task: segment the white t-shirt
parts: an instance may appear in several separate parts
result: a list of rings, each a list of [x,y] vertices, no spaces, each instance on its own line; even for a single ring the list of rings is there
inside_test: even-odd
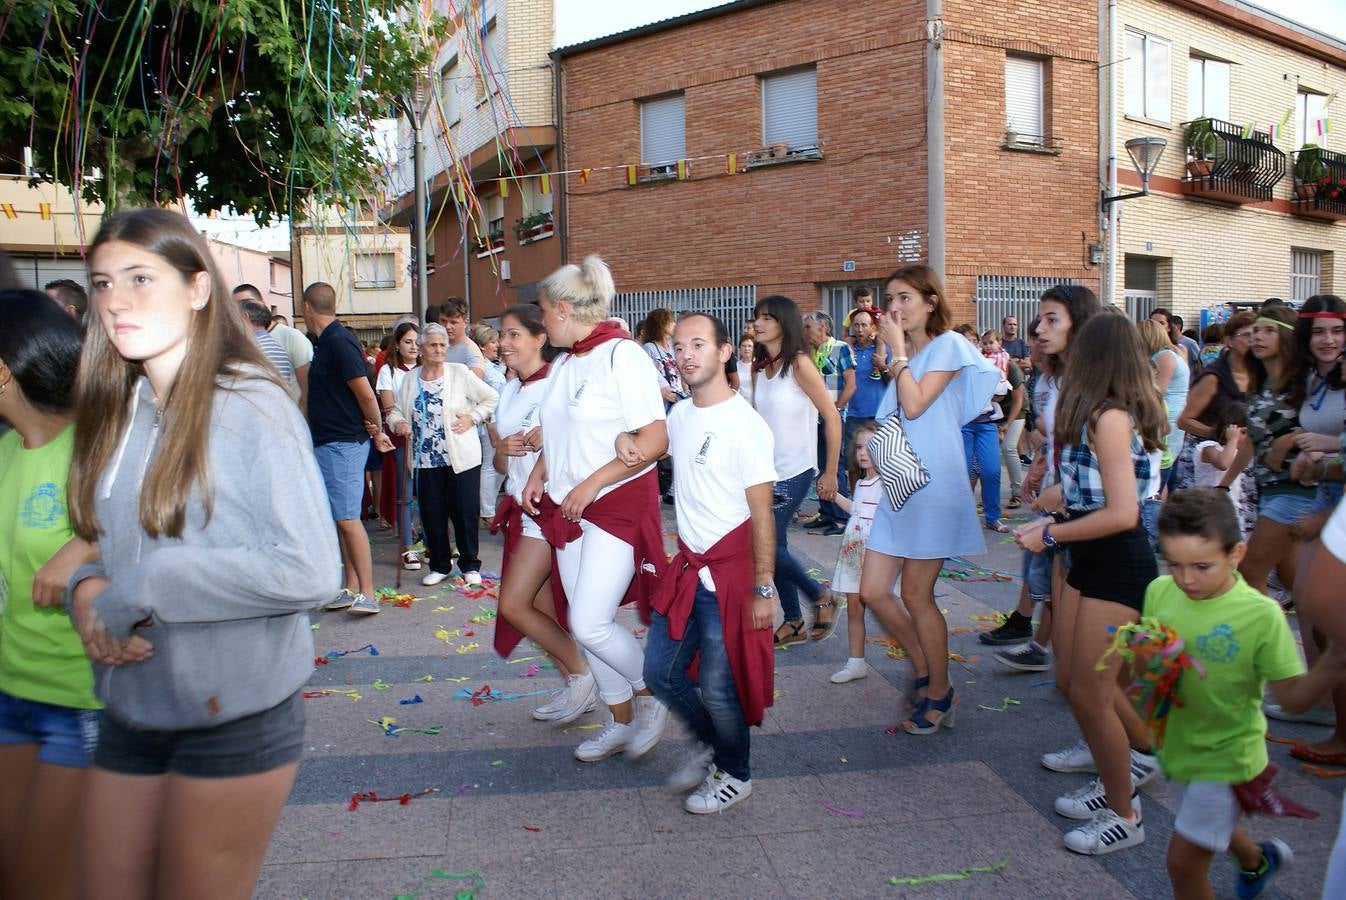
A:
[[[408,371],[391,364],[385,364],[379,371],[376,377],[376,391],[390,391],[396,399],[402,380]]]
[[[1198,442],[1195,448],[1194,458],[1194,468],[1195,486],[1208,487],[1218,487],[1228,472],[1202,460],[1206,448],[1214,447],[1218,452],[1222,450],[1222,445],[1214,439]],[[1228,488],[1230,499],[1236,511],[1241,507],[1243,488],[1243,474],[1241,471]]]
[[[748,487],[776,481],[773,459],[774,438],[764,419],[740,396],[735,393],[730,399],[708,407],[699,407],[691,400],[676,404],[668,416],[669,450],[673,460],[674,493],[679,539],[692,551],[703,554],[751,516],[745,493]],[[708,569],[703,568],[699,574],[707,589],[714,590]]]
[[[573,488],[616,456],[615,440],[619,433],[634,431],[666,416],[658,376],[644,350],[632,340],[607,341],[582,356],[563,355],[553,363],[541,409],[543,441],[548,476],[547,491],[554,502],[561,503]],[[599,491],[596,499],[644,473],[648,466]]]
[[[291,366],[296,372],[303,367],[311,364],[314,353],[314,345],[304,334],[292,327],[279,322],[272,326],[269,333],[284,349],[291,362]]]
[[[502,439],[523,432],[530,431],[539,424],[541,403],[547,389],[547,379],[539,380],[524,386],[518,378],[511,380],[503,387],[495,413],[495,425],[497,434]],[[520,457],[507,456],[506,491],[517,501],[522,502],[522,491],[536,463],[538,452],[532,452]]]
[[[776,480],[782,481],[816,469],[817,459],[817,435],[818,409],[796,381],[794,366],[812,364],[807,356],[800,356],[793,362],[787,375],[783,367],[770,379],[764,370],[755,374],[753,388],[754,405],[776,438],[774,453]]]

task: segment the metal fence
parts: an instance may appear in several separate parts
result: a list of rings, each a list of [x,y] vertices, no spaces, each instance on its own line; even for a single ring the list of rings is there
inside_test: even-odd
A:
[[[1125,291],[1125,304],[1127,316],[1134,322],[1140,322],[1148,318],[1158,305],[1157,293],[1150,291]]]
[[[975,301],[976,313],[976,326],[979,333],[992,329],[999,329],[1004,318],[1011,315],[1018,317],[1022,334],[1026,332],[1027,326],[1037,314],[1039,298],[1050,287],[1060,284],[1076,284],[1075,280],[1067,278],[1016,276],[977,276]]]
[[[719,317],[728,327],[731,338],[735,340],[751,317],[756,301],[756,285],[729,286],[651,291],[623,292],[616,294],[610,308],[611,314],[625,319],[633,331],[653,309],[661,307],[668,308],[676,314],[695,311],[709,313]]]

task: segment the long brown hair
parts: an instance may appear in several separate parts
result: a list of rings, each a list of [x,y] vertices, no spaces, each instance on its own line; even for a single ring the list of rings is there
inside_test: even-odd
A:
[[[868,441],[869,437],[877,433],[879,427],[877,423],[870,421],[866,421],[857,426],[847,453],[847,472],[852,491],[857,483],[863,478],[864,473],[857,460],[857,449]]]
[[[212,507],[208,468],[212,405],[220,377],[274,377],[274,371],[247,330],[214,264],[207,245],[185,216],[166,210],[150,208],[118,213],[104,222],[89,249],[89,255],[112,240],[128,243],[161,257],[187,280],[205,272],[210,280],[210,297],[204,309],[193,313],[189,326],[186,358],[161,406],[163,416],[162,439],[155,458],[148,468],[140,496],[139,521],[149,536],[180,538],[186,519],[187,501],[195,489],[204,500],[208,517]],[[75,437],[69,488],[70,516],[76,534],[92,542],[102,533],[94,509],[96,486],[129,422],[128,404],[142,371],[141,364],[124,359],[111,343],[101,322],[94,320],[86,330],[82,359],[75,387]]]
[[[936,271],[924,264],[914,264],[901,267],[890,274],[884,283],[885,287],[894,280],[902,281],[910,286],[926,300],[933,300],[934,305],[929,314],[925,327],[926,335],[932,338],[949,330],[952,324],[952,314],[942,281]],[[883,310],[887,312],[886,302]]]
[[[1295,370],[1295,361],[1297,353],[1294,328],[1298,317],[1296,312],[1288,306],[1275,306],[1261,310],[1256,319],[1268,319],[1286,326],[1293,326],[1286,328],[1278,327],[1275,331],[1278,336],[1278,351],[1277,356],[1281,364],[1279,383],[1272,385],[1277,392],[1283,390],[1293,377]],[[1255,394],[1265,386],[1270,378],[1265,363],[1250,351],[1246,360],[1250,378],[1248,394]]]
[[[1130,415],[1146,451],[1156,451],[1164,445],[1168,424],[1153,376],[1147,349],[1135,325],[1119,312],[1093,315],[1078,332],[1072,327],[1070,346],[1058,401],[1054,438],[1057,446],[1078,445],[1084,432],[1091,441],[1098,416],[1108,408],[1121,409]]]
[[[1073,341],[1088,320],[1102,312],[1103,308],[1095,293],[1085,285],[1058,284],[1047,289],[1041,296],[1039,302],[1039,318],[1041,318],[1041,302],[1052,301],[1064,306],[1071,323],[1067,344],[1062,354],[1047,354],[1046,359],[1046,369],[1048,375],[1059,378],[1063,375],[1072,347]]]

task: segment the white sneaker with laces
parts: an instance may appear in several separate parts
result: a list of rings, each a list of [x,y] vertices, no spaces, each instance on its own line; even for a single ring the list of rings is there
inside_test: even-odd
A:
[[[635,712],[632,729],[629,735],[626,755],[631,759],[638,759],[650,751],[661,739],[668,718],[668,709],[658,699],[651,695],[634,696]]]
[[[1041,765],[1050,770],[1063,773],[1073,773],[1080,772],[1097,774],[1097,768],[1091,751],[1082,737],[1074,744],[1063,750],[1045,753],[1041,758]]]
[[[1121,818],[1110,808],[1106,808],[1088,822],[1066,833],[1063,840],[1068,850],[1087,855],[1104,855],[1137,845],[1145,841],[1145,832],[1137,810],[1137,821],[1134,825]]]
[[[588,762],[599,761],[621,753],[626,747],[631,733],[635,728],[631,725],[619,723],[614,720],[610,722],[593,737],[584,741],[576,748],[575,755],[577,759]]]
[[[695,749],[679,768],[668,778],[667,785],[671,788],[682,791],[691,790],[704,782],[708,776],[713,774],[715,770],[713,763],[713,751],[698,742]]]
[[[439,584],[448,578],[449,574],[430,570],[422,579],[423,586],[434,586]]]
[[[1135,788],[1139,789],[1154,779],[1160,773],[1160,766],[1156,756],[1132,748],[1130,753],[1132,781]]]
[[[1063,817],[1079,820],[1091,820],[1107,807],[1105,788],[1101,780],[1097,778],[1087,785],[1058,797],[1054,804],[1055,811]],[[1133,784],[1132,804],[1138,808],[1140,799]]]
[[[596,683],[591,672],[570,675],[565,693],[565,701],[553,720],[559,724],[566,724],[595,709],[598,702],[598,693]]]
[[[841,684],[865,678],[868,673],[868,667],[864,660],[849,659],[842,668],[830,676],[831,683]]]
[[[568,700],[568,692],[565,686],[552,692],[547,701],[534,709],[532,715],[535,720],[542,721],[554,721],[560,710],[564,708]]]
[[[750,781],[741,781],[718,768],[707,776],[699,788],[684,800],[684,807],[689,813],[700,814],[719,813],[745,799],[751,794],[752,786]]]
[[[421,561],[416,551],[408,551],[402,553],[402,566],[405,571],[419,571],[421,568]]]
[[[482,584],[482,578],[479,572],[475,571],[470,571],[462,574],[466,584],[475,586]]]

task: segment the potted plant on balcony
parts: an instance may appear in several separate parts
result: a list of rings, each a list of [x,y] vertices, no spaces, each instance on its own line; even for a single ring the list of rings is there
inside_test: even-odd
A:
[[[552,224],[552,216],[550,212],[540,211],[527,216],[519,218],[513,225],[516,239],[520,242],[539,236]]]
[[[1211,126],[1210,120],[1204,118],[1192,121],[1187,125],[1184,135],[1187,154],[1187,169],[1190,176],[1197,177],[1205,177],[1211,175],[1218,148],[1218,138]]]
[[[1297,155],[1294,167],[1295,196],[1300,199],[1311,199],[1316,195],[1327,174],[1326,166],[1321,157],[1321,149],[1318,145],[1309,143],[1303,146]]]

